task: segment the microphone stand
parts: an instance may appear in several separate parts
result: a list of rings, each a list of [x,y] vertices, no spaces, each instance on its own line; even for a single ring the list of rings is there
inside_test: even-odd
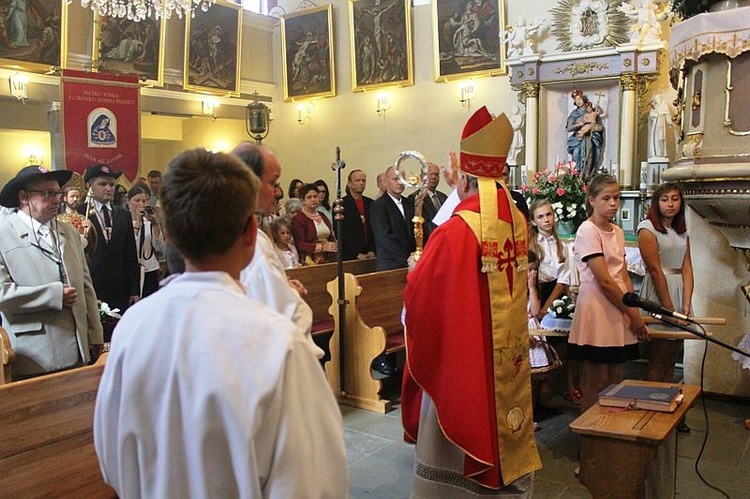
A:
[[[341,172],[345,167],[345,162],[340,159],[340,147],[337,146],[335,152],[335,161],[332,165],[332,170],[336,171],[336,197],[333,208],[334,216],[334,222],[338,241],[337,250],[337,268],[339,331],[339,357],[340,379],[340,393],[344,395],[346,391],[345,382],[345,371],[344,366],[345,358],[344,341],[346,307],[344,274],[343,267],[343,253],[342,236],[344,213],[341,184]]]
[[[727,349],[745,356],[750,357],[750,353],[744,351],[738,348],[732,346],[717,339],[713,338],[702,332],[691,329],[688,325],[681,324],[676,321],[670,320],[669,318],[657,313],[651,312],[650,316],[659,321],[670,326],[676,327],[682,330],[699,337],[723,347]],[[696,324],[694,320],[688,319],[692,323]]]

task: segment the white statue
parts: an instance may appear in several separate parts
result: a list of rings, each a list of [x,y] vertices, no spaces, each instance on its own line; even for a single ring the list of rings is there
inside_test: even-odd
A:
[[[662,33],[661,22],[670,19],[673,14],[668,0],[633,0],[639,4],[633,3],[623,3],[618,9],[633,21],[629,29],[630,33],[630,42],[637,43],[660,42]]]
[[[521,129],[523,126],[525,117],[519,105],[513,106],[509,117],[509,121],[513,130],[513,136],[507,158],[507,164],[513,166],[517,165],[517,157],[524,145],[524,138]]]
[[[671,125],[671,111],[668,104],[661,94],[655,94],[650,103],[648,136],[648,158],[650,161],[659,160],[667,161],[667,127]]]
[[[508,58],[520,57],[534,54],[533,46],[534,44],[534,38],[537,34],[545,25],[546,21],[537,19],[528,24],[524,17],[518,17],[515,26],[507,26],[501,37],[501,43],[507,43],[507,54]]]

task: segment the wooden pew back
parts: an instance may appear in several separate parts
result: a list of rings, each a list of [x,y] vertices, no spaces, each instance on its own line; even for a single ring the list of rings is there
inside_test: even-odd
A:
[[[356,301],[357,310],[363,323],[371,328],[378,326],[383,328],[388,336],[386,347],[386,353],[390,353],[404,348],[403,335],[403,325],[401,320],[403,305],[403,293],[406,283],[407,269],[398,269],[389,271],[377,272],[357,276],[357,281],[362,290]]]
[[[286,271],[288,279],[297,279],[307,288],[308,292],[304,299],[313,311],[313,334],[330,333],[333,328],[332,318],[328,311],[332,303],[326,287],[327,283],[337,277],[337,263],[324,264],[290,269]],[[376,265],[375,259],[345,261],[343,265],[344,271],[356,275],[375,271]],[[316,329],[315,324],[328,323],[330,327]]]
[[[104,483],[93,444],[93,412],[98,388],[104,366],[103,362],[94,365],[7,384],[0,387],[0,494],[4,497],[84,497],[88,498],[115,497],[115,492]]]

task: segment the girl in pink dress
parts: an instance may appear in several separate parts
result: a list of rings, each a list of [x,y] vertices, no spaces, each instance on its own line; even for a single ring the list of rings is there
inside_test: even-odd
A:
[[[578,229],[574,245],[575,261],[580,277],[580,288],[569,340],[568,355],[570,359],[581,361],[580,377],[582,397],[581,406],[582,413],[597,402],[598,393],[609,385],[622,381],[622,363],[639,358],[638,339],[648,340],[649,330],[637,309],[625,306],[622,301],[624,293],[633,291],[633,286],[628,274],[625,262],[624,234],[621,228],[611,222],[619,207],[620,191],[616,178],[607,174],[598,174],[588,183],[587,211],[590,216]]]

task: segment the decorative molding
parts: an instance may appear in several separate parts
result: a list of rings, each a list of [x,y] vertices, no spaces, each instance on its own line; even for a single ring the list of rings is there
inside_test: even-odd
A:
[[[620,76],[620,84],[622,91],[635,91],[637,87],[638,81],[638,76],[633,73],[628,73]]]
[[[683,157],[686,158],[700,157],[702,153],[702,145],[703,133],[701,132],[689,134],[685,138],[682,150],[683,152]]]
[[[609,64],[592,61],[586,61],[584,62],[572,62],[566,66],[555,68],[554,73],[559,75],[569,73],[573,78],[590,73],[594,72],[595,70],[606,71],[610,69]]]
[[[539,95],[539,91],[540,87],[538,83],[532,82],[526,82],[523,84],[522,91],[523,99],[524,101],[530,98],[538,99]]]
[[[622,4],[621,0],[601,0],[597,2],[592,2],[588,0],[560,0],[557,7],[550,10],[553,16],[552,32],[559,42],[557,48],[563,52],[585,50],[606,47],[612,47],[629,42],[627,34],[629,22],[627,16],[617,8]]]

